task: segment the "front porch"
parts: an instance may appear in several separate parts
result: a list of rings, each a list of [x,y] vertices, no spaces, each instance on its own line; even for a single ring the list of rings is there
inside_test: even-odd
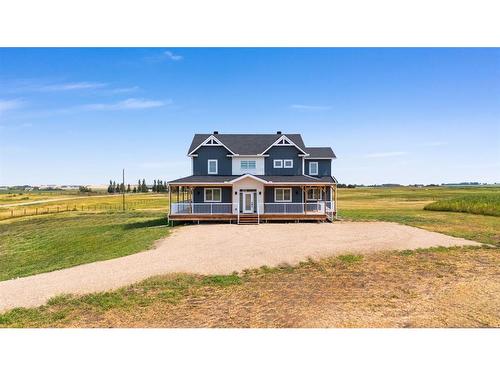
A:
[[[242,184],[235,183],[228,186],[228,184],[199,186],[187,185],[170,185],[170,208],[169,221],[225,221],[235,223],[253,221],[257,223],[272,221],[333,221],[336,217],[336,211],[337,191],[336,184],[322,185],[271,185],[250,183]]]

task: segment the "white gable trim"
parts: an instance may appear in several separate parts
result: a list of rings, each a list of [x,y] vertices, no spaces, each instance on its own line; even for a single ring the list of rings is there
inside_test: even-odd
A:
[[[259,154],[261,155],[265,154],[268,150],[275,146],[293,146],[295,147],[305,155],[308,156],[308,154],[293,142],[287,137],[283,135],[279,138],[275,141],[275,142],[262,152]]]
[[[221,146],[227,149],[231,154],[235,155],[235,153],[231,150],[218,139],[213,135],[210,135],[209,137],[194,149],[187,155],[190,156],[201,147],[204,146]]]
[[[245,174],[235,179],[229,181],[229,183],[234,183],[239,181],[245,178],[251,178],[263,183],[268,183],[268,181],[261,179],[253,175],[249,174]]]

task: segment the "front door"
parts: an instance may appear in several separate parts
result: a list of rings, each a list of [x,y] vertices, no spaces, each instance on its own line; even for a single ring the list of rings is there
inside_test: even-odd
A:
[[[245,213],[254,213],[254,192],[243,192],[243,208],[242,212]]]

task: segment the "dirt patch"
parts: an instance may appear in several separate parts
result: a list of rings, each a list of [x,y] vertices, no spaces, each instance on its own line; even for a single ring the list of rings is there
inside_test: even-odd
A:
[[[275,266],[284,263],[293,265],[308,258],[317,259],[345,253],[361,253],[365,254],[385,250],[396,250],[426,248],[438,246],[455,246],[478,245],[478,243],[416,228],[392,223],[380,222],[365,223],[359,222],[348,222],[331,224],[273,224],[253,226],[223,225],[196,225],[177,228],[170,236],[158,242],[154,249],[120,258],[88,264],[61,270],[8,281],[0,282],[0,311],[15,307],[31,307],[43,304],[51,297],[61,294],[81,294],[108,290],[131,284],[151,276],[175,272],[207,274],[225,274],[250,268],[257,268],[264,265]]]

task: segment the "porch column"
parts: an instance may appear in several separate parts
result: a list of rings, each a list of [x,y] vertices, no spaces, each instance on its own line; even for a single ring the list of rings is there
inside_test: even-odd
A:
[[[172,207],[171,192],[171,187],[172,189],[171,185],[168,185],[169,195],[169,214],[173,213],[172,212]]]

